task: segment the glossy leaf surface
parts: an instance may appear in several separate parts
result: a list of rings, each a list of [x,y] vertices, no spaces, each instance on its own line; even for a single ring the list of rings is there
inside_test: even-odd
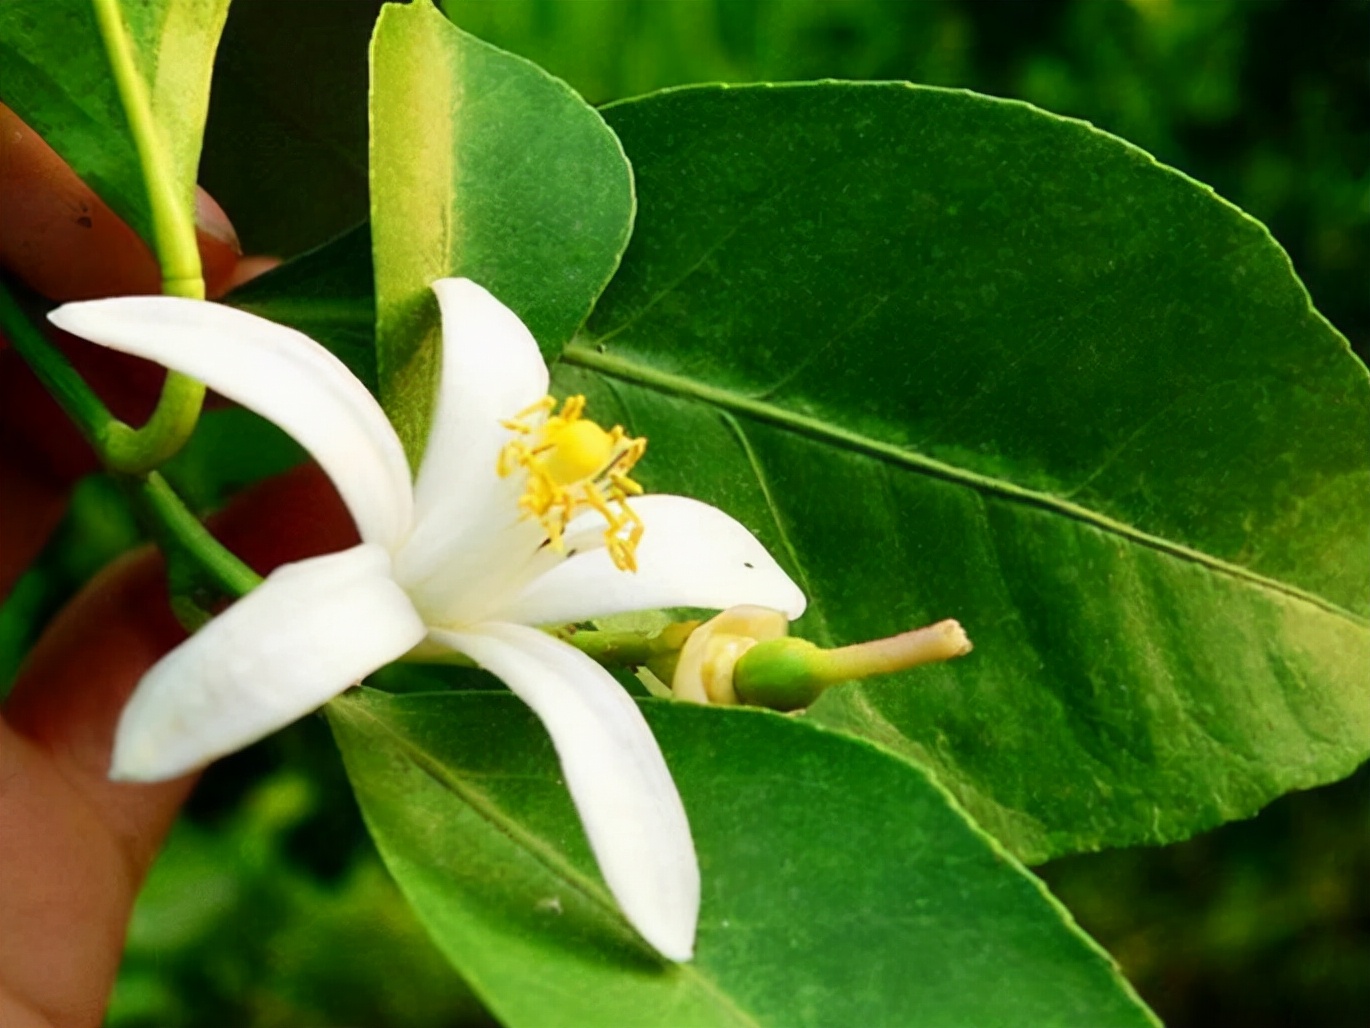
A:
[[[397,697],[359,689],[330,704],[328,712],[368,822],[389,867],[443,950],[507,1025],[630,1024],[644,1026],[907,1024],[912,1016],[920,1026],[1141,1025],[1155,1024],[1098,949],[1074,929],[1038,884],[965,819],[921,771],[876,747],[769,713],[647,702],[643,708],[665,751],[690,816],[705,888],[695,961],[681,966],[664,962],[626,926],[598,876],[545,733],[515,697],[490,693],[417,694]]]
[[[378,389],[375,346],[375,297],[372,278],[371,239],[368,225],[362,224],[321,247],[300,256],[233,291],[225,300],[230,305],[299,330],[332,350],[374,394]]]
[[[230,214],[246,252],[291,257],[318,245],[367,218],[368,210],[367,63],[371,34],[382,0],[286,4],[273,0],[233,0],[216,58],[200,181]]]
[[[145,158],[160,162],[179,201],[191,209],[214,55],[229,0],[115,0],[101,5],[89,0],[9,0],[0,6],[0,98],[64,157],[90,186],[147,241],[153,241],[153,212],[146,184]],[[130,113],[128,97],[122,96],[111,66],[111,48],[126,47],[146,106],[147,120]],[[97,5],[111,9],[115,29],[103,31],[96,14]],[[146,135],[151,154],[140,155],[136,133]]]
[[[639,476],[652,489],[692,493],[742,516],[789,564],[813,600],[798,631],[822,641],[850,642],[954,615],[968,627],[977,651],[959,662],[831,691],[809,716],[880,741],[932,768],[982,823],[1026,860],[1100,846],[1172,840],[1254,811],[1280,793],[1346,775],[1370,753],[1365,674],[1370,658],[1370,380],[1341,337],[1318,315],[1268,232],[1206,189],[1111,136],[1017,103],[901,84],[682,89],[606,109],[634,164],[642,202],[632,247],[585,331],[565,353],[558,388],[591,394],[592,411],[652,440]]]
[[[386,6],[378,23],[372,47],[371,150],[371,197],[378,319],[378,358],[382,399],[413,460],[422,449],[435,382],[438,317],[430,282],[448,275],[469,277],[485,287],[523,318],[549,358],[556,355],[582,322],[619,261],[631,227],[634,206],[631,171],[617,141],[600,116],[568,87],[533,64],[457,30],[426,0]]]

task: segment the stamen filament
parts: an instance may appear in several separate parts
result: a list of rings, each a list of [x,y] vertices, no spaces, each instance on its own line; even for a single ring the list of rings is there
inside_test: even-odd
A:
[[[643,522],[627,502],[629,496],[643,495],[643,488],[628,475],[646,450],[646,439],[629,437],[620,425],[607,431],[583,416],[586,401],[583,395],[569,396],[555,414],[556,401],[548,395],[501,425],[519,435],[505,446],[498,457],[497,472],[504,478],[522,468],[528,475],[527,486],[518,503],[524,518],[537,518],[547,532],[549,545],[555,550],[563,550],[566,524],[586,507],[597,512],[606,520],[605,545],[616,567],[628,571],[636,571],[636,550],[644,531]]]

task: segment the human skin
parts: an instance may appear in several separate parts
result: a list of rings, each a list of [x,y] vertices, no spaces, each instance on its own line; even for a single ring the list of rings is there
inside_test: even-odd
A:
[[[107,778],[114,728],[122,706],[145,671],[185,635],[169,612],[160,559],[147,549],[124,556],[94,578],[51,622],[24,664],[0,716],[0,1024],[8,1028],[81,1028],[100,1024],[115,977],[134,897],[196,776],[155,784],[114,783]],[[0,269],[53,300],[157,292],[158,270],[152,254],[26,125],[0,106]],[[0,597],[6,596],[62,518],[74,482],[97,468],[94,455],[12,349],[0,349]],[[354,530],[327,479],[311,466],[265,484],[235,502],[211,526],[222,541],[262,573],[280,563],[354,545]],[[69,338],[63,348],[115,411],[136,421],[151,408],[162,372]],[[205,194],[196,207],[208,295],[215,296],[271,265],[260,258],[241,258],[230,223]]]

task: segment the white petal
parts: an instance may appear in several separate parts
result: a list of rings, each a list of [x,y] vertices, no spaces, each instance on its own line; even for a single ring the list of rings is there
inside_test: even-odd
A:
[[[196,379],[280,426],[316,459],[336,485],[366,541],[393,548],[401,541],[411,521],[412,499],[409,471],[401,445],[384,413],[362,383],[331,353],[302,333],[251,314],[219,304],[180,298],[151,296],[118,298],[66,304],[48,315],[59,328],[107,347],[148,359]]]
[[[390,557],[380,546],[365,544],[342,552],[282,566],[263,583],[166,656],[145,675],[124,710],[117,729],[110,777],[123,780],[156,781],[174,777],[247,745],[311,711],[370,672],[404,654],[422,639],[425,630],[410,602],[390,576]]]
[[[646,527],[637,552],[638,571],[627,572],[617,569],[599,540],[602,523],[596,515],[574,521],[567,532],[568,552],[588,547],[537,576],[514,599],[503,605],[491,617],[524,624],[558,624],[631,611],[680,606],[722,608],[747,604],[779,610],[792,620],[802,615],[806,605],[804,594],[749,531],[724,512],[694,499],[665,495],[649,495],[629,501]]]
[[[606,882],[631,924],[666,957],[680,962],[691,959],[701,893],[698,866],[685,812],[658,747],[636,704],[605,670],[577,650],[537,630],[517,625],[488,623],[460,632],[432,630],[429,638],[465,654],[502,679],[538,715],[552,738],[571,794]]]
[[[442,279],[432,285],[442,310],[443,346],[440,386],[430,434],[415,488],[415,531],[397,560],[397,575],[417,595],[434,576],[439,590],[444,582],[461,581],[467,589],[480,587],[466,558],[479,562],[490,551],[489,540],[512,524],[517,515],[517,500],[523,489],[522,475],[501,480],[496,469],[499,453],[515,435],[500,422],[513,418],[548,394],[548,373],[533,337],[515,314],[480,286],[466,279]]]

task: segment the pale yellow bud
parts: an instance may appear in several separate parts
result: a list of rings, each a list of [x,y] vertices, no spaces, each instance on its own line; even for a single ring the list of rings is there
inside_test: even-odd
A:
[[[738,660],[749,650],[760,642],[783,638],[788,630],[788,620],[781,612],[757,606],[742,605],[725,610],[693,631],[683,647],[672,679],[672,692],[677,699],[704,704],[736,705],[739,701],[733,687],[733,670]]]

